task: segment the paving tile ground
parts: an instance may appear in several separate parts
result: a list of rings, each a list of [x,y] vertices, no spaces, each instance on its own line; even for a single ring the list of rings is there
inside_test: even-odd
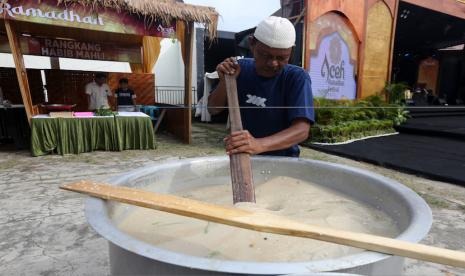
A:
[[[223,126],[195,124],[193,130],[193,145],[185,145],[165,134],[157,136],[157,149],[148,151],[100,152],[63,156],[51,155],[33,158],[26,151],[14,152],[10,151],[0,152],[0,241],[0,275],[108,275],[109,271],[107,242],[89,227],[84,217],[83,206],[83,196],[59,190],[59,185],[81,179],[103,181],[108,178],[134,169],[175,159],[224,154],[222,147],[222,137],[226,134]],[[308,149],[302,149],[302,157],[344,164],[365,169],[395,179],[408,186],[425,198],[432,208],[434,217],[433,228],[423,243],[465,251],[465,188],[441,182],[433,181],[355,161],[322,153]],[[465,270],[412,260],[407,260],[404,270],[405,275],[465,275]]]

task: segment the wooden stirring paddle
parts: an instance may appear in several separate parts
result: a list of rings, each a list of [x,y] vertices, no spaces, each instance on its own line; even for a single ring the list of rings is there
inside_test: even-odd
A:
[[[230,154],[230,167],[232,184],[233,198],[233,203],[244,202],[251,202],[255,203],[255,193],[253,185],[252,169],[251,166],[250,155],[246,153]],[[230,75],[225,75],[225,80],[228,103],[231,133],[243,130],[237,92],[237,85],[235,77]]]
[[[278,234],[308,238],[389,254],[412,258],[437,263],[465,268],[465,252],[455,251],[383,237],[367,234],[337,230],[325,227],[309,225],[286,219],[281,217],[259,212],[253,212],[241,209],[221,206],[170,195],[161,194],[125,187],[120,187],[86,181],[62,186],[59,188],[67,190],[86,194],[108,200],[112,200],[120,202],[180,215],[257,231]]]

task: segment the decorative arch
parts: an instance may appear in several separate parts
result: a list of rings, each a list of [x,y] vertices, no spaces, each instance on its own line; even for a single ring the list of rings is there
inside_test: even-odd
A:
[[[396,17],[395,16],[396,2],[396,0],[368,0],[368,10],[370,10],[371,9],[373,5],[380,3],[378,2],[383,2],[388,8],[390,12],[392,18]]]
[[[335,11],[331,11],[325,14],[324,14],[312,22],[310,24],[307,35],[309,36],[309,42],[307,46],[307,49],[311,55],[317,54],[318,46],[323,38],[324,37],[332,33],[337,32],[348,45],[350,49],[350,55],[351,61],[357,68],[358,52],[358,47],[360,40],[357,36],[352,24],[350,22],[344,15],[339,12]]]
[[[364,57],[362,67],[361,90],[361,97],[363,98],[381,92],[387,82],[389,73],[389,66],[391,51],[392,30],[394,21],[390,8],[385,1],[378,1],[369,7],[367,18],[367,24],[364,51]]]
[[[306,62],[308,71],[312,80],[312,85],[314,96],[332,99],[355,99],[357,88],[357,78],[359,55],[359,49],[360,41],[353,26],[345,15],[338,11],[330,11],[319,17],[310,23],[307,30],[308,37],[307,50],[308,56]]]
[[[314,22],[318,18],[327,13],[336,11],[344,15],[348,20],[352,26],[359,41],[363,39],[364,35],[365,25],[365,14],[366,0],[352,0],[348,1],[334,0],[308,0],[307,2],[308,12],[307,16],[308,22]]]

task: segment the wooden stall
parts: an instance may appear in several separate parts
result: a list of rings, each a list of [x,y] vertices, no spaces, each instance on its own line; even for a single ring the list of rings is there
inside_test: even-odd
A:
[[[45,98],[41,74],[43,70],[47,81],[47,94],[49,103],[76,104],[74,111],[87,111],[88,108],[87,97],[85,93],[85,86],[93,80],[95,73],[90,71],[62,70],[50,70],[26,69],[29,83],[31,98],[33,106],[38,106],[45,102]],[[112,91],[118,88],[119,79],[123,78],[127,78],[130,84],[130,88],[134,91],[137,97],[137,104],[142,105],[153,105],[155,102],[155,78],[154,74],[136,73],[117,73],[111,72],[107,74],[108,78],[107,82]],[[21,96],[17,76],[14,68],[0,68],[0,83],[5,99],[7,99],[13,104],[22,104],[22,100]],[[114,106],[114,99],[110,97],[111,105]],[[39,108],[39,113],[45,112]]]
[[[57,58],[62,57],[96,60],[109,60],[130,62],[133,74],[124,74],[130,80],[130,85],[137,85],[138,98],[147,104],[155,104],[152,70],[160,51],[160,42],[162,38],[177,38],[181,41],[185,66],[185,89],[184,106],[170,111],[167,120],[172,122],[167,128],[188,144],[191,140],[191,108],[192,104],[191,81],[193,32],[194,21],[204,24],[211,38],[215,37],[218,14],[213,8],[190,5],[171,0],[150,1],[146,0],[131,1],[125,0],[104,1],[92,0],[10,0],[0,2],[0,53],[2,49],[2,41],[8,40],[9,50],[13,55],[18,86],[23,104],[29,119],[39,112],[38,104],[42,102],[40,71],[34,70],[25,70],[23,54],[48,56],[52,58],[52,68],[57,69]],[[63,102],[70,100],[77,104],[77,110],[85,109],[85,103],[78,90],[86,82],[91,81],[92,73],[80,71],[77,67],[75,71],[46,70],[48,92],[51,100]],[[117,81],[123,74],[111,73],[108,78],[110,86],[116,86]],[[59,79],[67,83],[66,87],[62,87],[52,80]],[[11,74],[11,71],[3,70],[2,74]],[[10,98],[15,101],[19,100],[17,95]]]

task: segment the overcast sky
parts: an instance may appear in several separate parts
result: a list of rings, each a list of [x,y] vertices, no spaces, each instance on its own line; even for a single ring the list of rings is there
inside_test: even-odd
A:
[[[254,27],[263,19],[276,11],[280,8],[280,0],[184,0],[185,3],[214,7],[218,11],[221,16],[219,22],[219,30],[226,31],[237,32]]]

